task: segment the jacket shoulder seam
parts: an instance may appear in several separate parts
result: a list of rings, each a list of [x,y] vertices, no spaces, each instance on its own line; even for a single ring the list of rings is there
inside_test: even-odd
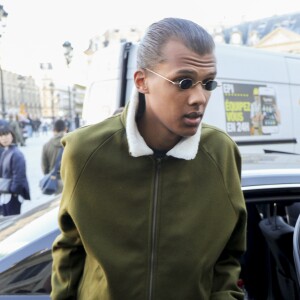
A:
[[[74,187],[70,197],[70,201],[72,200],[74,193],[76,189],[78,183],[81,177],[81,176],[90,160],[91,160],[92,156],[105,144],[115,135],[120,132],[126,130],[123,128],[121,128],[117,130],[112,134],[110,135],[103,141],[90,153],[86,159],[84,164],[80,171],[76,181],[74,185]]]

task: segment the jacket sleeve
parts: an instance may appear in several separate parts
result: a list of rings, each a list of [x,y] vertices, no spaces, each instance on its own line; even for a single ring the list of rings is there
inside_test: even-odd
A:
[[[241,258],[246,249],[246,233],[247,215],[243,193],[241,188],[241,184],[240,180],[241,176],[241,160],[239,152],[237,148],[233,147],[231,153],[222,166],[224,181],[227,187],[229,197],[236,214],[236,221],[230,237],[226,245],[218,259],[215,265],[213,283],[213,291],[210,300],[231,300],[236,299],[240,300],[244,299],[244,294],[237,284],[241,270],[240,263]]]
[[[85,252],[82,243],[75,225],[67,211],[63,208],[60,209],[59,219],[61,230],[61,234],[56,239],[53,244],[52,253],[53,258],[52,275],[52,285],[51,300],[59,300],[76,299],[76,297],[78,286],[83,270],[85,259]]]
[[[241,257],[245,250],[245,237],[246,217],[246,213],[242,211],[233,233],[224,250],[220,256],[215,266],[214,272],[213,291],[210,300],[244,300],[244,294],[241,290],[237,285],[237,284],[241,269],[240,268],[240,261]]]
[[[11,174],[12,182],[10,187],[10,191],[11,193],[22,194],[23,188],[23,181],[26,180],[26,166],[25,159],[22,153],[20,152],[14,152],[12,156],[10,165],[11,167]]]
[[[84,266],[86,254],[80,236],[80,234],[73,217],[74,209],[71,208],[73,192],[81,166],[76,165],[81,162],[77,157],[76,147],[65,146],[62,159],[61,171],[64,187],[58,216],[61,233],[56,239],[53,244],[52,251],[53,260],[52,271],[52,285],[51,300],[59,300],[76,299],[78,287],[82,274]]]

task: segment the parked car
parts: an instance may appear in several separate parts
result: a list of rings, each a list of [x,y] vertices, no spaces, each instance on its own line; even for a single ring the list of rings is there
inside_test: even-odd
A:
[[[59,233],[57,218],[59,202],[59,195],[51,201],[35,208],[22,215],[13,217],[3,217],[0,221],[0,299],[30,299],[35,300],[46,299],[50,299],[49,295],[51,290],[51,285],[50,281],[52,260],[51,253],[51,247],[55,238]]]
[[[243,155],[242,187],[248,211],[248,221],[247,250],[241,261],[242,269],[239,284],[245,291],[246,295],[245,299],[260,300],[295,300],[299,300],[299,286],[295,279],[291,238],[293,234],[294,220],[298,217],[300,210],[300,156],[276,153],[268,154],[255,154]],[[59,233],[57,221],[59,197],[20,216],[4,218],[0,222],[0,299],[29,299],[33,300],[50,299],[51,283],[50,284],[52,259],[51,254],[51,247],[54,239]]]

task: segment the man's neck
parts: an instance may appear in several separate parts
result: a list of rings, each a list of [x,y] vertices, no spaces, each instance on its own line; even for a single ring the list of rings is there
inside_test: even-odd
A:
[[[166,134],[159,132],[155,129],[155,126],[149,125],[151,126],[147,125],[152,123],[148,120],[147,120],[146,116],[143,116],[142,118],[137,121],[137,126],[140,133],[143,138],[148,146],[152,149],[157,149],[155,150],[167,152],[171,149],[179,142],[181,138],[177,136],[172,136],[171,134],[167,136]]]

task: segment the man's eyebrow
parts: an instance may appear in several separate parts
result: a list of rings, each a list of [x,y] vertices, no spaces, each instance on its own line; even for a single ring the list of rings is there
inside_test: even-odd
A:
[[[194,71],[189,69],[181,69],[175,72],[177,73],[175,74],[182,75],[180,74],[184,75],[182,74],[187,75],[185,74],[191,75],[195,75],[198,73]]]
[[[211,72],[207,74],[207,77],[214,77],[215,78],[217,74],[217,72]]]
[[[176,71],[175,75],[189,75],[193,76],[198,75],[196,74],[198,73],[193,70],[186,69],[183,69]],[[216,77],[217,73],[216,71],[214,72],[210,72],[205,75],[205,77]]]

